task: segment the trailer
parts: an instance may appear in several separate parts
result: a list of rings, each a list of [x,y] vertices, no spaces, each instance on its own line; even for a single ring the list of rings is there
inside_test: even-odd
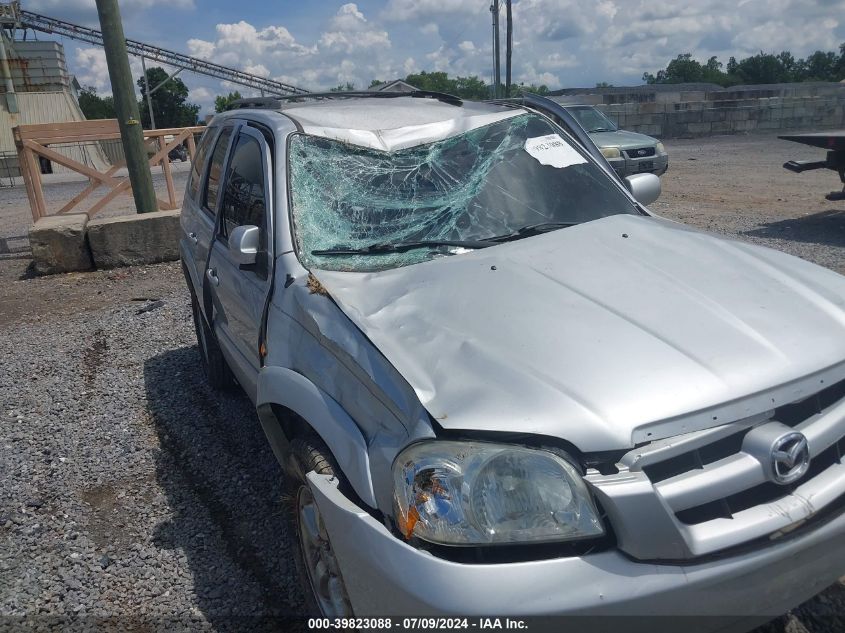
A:
[[[845,130],[835,130],[837,131],[819,132],[779,136],[778,138],[828,150],[825,160],[808,161],[791,160],[783,164],[785,169],[798,173],[818,169],[830,169],[837,172],[843,185],[843,190],[831,192],[824,197],[828,200],[833,201],[845,200]]]

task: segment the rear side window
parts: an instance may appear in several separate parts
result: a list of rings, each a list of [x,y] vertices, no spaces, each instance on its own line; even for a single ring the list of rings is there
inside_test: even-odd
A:
[[[192,166],[190,186],[190,197],[196,200],[200,185],[201,179],[202,167],[204,164],[212,142],[217,130],[216,128],[208,128],[203,135],[198,145]]]
[[[220,185],[223,175],[223,167],[233,128],[229,127],[223,130],[219,136],[213,153],[211,158],[208,175],[203,205],[206,210],[213,214],[216,210]]]
[[[227,237],[235,227],[243,225],[255,225],[263,230],[265,211],[265,182],[261,146],[255,138],[241,134],[238,139],[229,164],[227,184],[224,191],[220,232],[223,237]]]

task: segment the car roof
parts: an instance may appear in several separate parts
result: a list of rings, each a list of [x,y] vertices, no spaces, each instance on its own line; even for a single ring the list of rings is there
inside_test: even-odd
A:
[[[451,103],[436,99],[407,96],[387,99],[362,97],[356,98],[326,99],[319,101],[285,104],[277,110],[291,119],[306,133],[385,151],[391,151],[436,141],[524,113],[522,108],[470,101]]]

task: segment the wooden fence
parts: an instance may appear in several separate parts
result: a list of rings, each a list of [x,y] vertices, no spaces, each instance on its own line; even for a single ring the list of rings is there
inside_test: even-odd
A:
[[[38,157],[42,157],[83,175],[89,179],[89,185],[58,210],[57,214],[68,213],[99,188],[106,187],[108,191],[84,212],[91,218],[119,195],[132,193],[128,177],[115,177],[116,172],[125,165],[121,161],[103,172],[68,157],[50,148],[50,145],[72,144],[106,140],[121,139],[117,119],[99,120],[18,126],[13,130],[19,158],[20,169],[26,187],[34,222],[49,214],[44,198],[40,166]],[[164,174],[167,190],[167,200],[158,199],[159,210],[170,210],[179,208],[168,156],[169,152],[184,142],[187,146],[189,158],[193,162],[196,151],[195,135],[201,133],[205,128],[201,126],[154,130],[144,130],[144,138],[155,143],[156,149],[149,160],[150,166],[160,165]]]

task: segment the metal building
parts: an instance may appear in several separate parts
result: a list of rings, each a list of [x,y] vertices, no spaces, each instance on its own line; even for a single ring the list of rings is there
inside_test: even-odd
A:
[[[77,121],[86,120],[77,102],[79,85],[74,76],[68,72],[62,44],[54,41],[28,40],[11,40],[0,30],[0,182],[19,175],[17,153],[11,129],[17,125]],[[98,169],[107,169],[108,162],[99,144],[59,146],[53,148],[73,159]],[[62,166],[43,164],[43,171],[66,171]]]

